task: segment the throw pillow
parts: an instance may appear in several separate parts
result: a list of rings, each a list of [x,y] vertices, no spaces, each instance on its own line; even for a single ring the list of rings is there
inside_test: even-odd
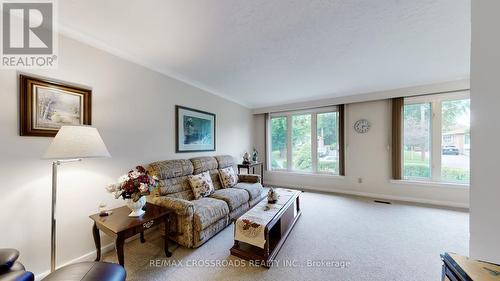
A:
[[[220,169],[219,172],[219,177],[223,188],[228,188],[232,187],[237,184],[237,177],[233,168],[234,167],[226,167],[228,168]]]
[[[211,179],[210,174],[208,171],[195,175],[190,175],[188,178],[191,187],[194,195],[195,199],[199,199],[199,198],[208,196],[214,192],[215,191],[213,183]]]

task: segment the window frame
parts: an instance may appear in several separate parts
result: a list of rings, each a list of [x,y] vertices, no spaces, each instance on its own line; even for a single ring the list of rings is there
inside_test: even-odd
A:
[[[300,174],[314,174],[338,176],[343,174],[340,169],[341,161],[340,154],[342,153],[341,142],[337,141],[338,150],[337,167],[336,172],[318,171],[318,159],[317,122],[317,115],[323,113],[332,113],[334,112],[338,114],[337,131],[337,137],[340,139],[342,135],[340,132],[341,127],[339,123],[341,122],[339,106],[328,106],[319,108],[288,111],[269,113],[268,115],[267,124],[268,131],[266,135],[268,136],[266,141],[269,148],[272,148],[272,141],[271,122],[272,118],[285,117],[287,118],[286,146],[287,152],[287,165],[286,169],[273,168],[271,164],[267,165],[268,171],[275,172],[280,172]],[[293,161],[292,152],[293,148],[292,143],[292,116],[301,115],[305,115],[310,113],[311,117],[311,154],[312,166],[311,171],[302,171],[293,169]],[[267,163],[272,163],[272,149],[268,149],[268,152],[266,156]]]
[[[401,160],[400,167],[402,174],[402,180],[408,181],[429,182],[458,185],[469,185],[470,183],[464,183],[442,180],[441,176],[442,168],[442,141],[443,137],[442,132],[442,102],[447,101],[470,99],[470,90],[465,91],[461,91],[445,93],[407,97],[404,98],[403,109],[405,105],[415,104],[430,103],[431,108],[430,141],[430,158],[431,174],[430,178],[405,177],[404,172],[404,112],[401,116],[401,123],[403,127],[401,131],[401,155],[403,156]]]
[[[267,130],[266,135],[267,137],[266,141],[267,145],[266,146],[270,149],[267,149],[266,162],[270,164],[267,165],[267,170],[272,171],[286,171],[288,170],[289,162],[289,142],[290,144],[289,132],[291,128],[290,124],[289,119],[286,115],[274,114],[270,114],[269,113],[267,121],[266,119],[267,125]],[[272,162],[272,131],[271,133],[272,127],[272,118],[279,118],[281,117],[287,117],[286,121],[287,126],[286,131],[286,149],[287,151],[286,156],[287,168],[277,168],[273,169],[271,164]]]

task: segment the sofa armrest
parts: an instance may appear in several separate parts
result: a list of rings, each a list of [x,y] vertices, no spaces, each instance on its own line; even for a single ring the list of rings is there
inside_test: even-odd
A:
[[[261,183],[261,177],[260,175],[252,174],[240,174],[239,176],[238,174],[239,180],[239,182],[252,183]]]
[[[151,204],[152,203],[173,210],[178,215],[185,216],[189,216],[193,215],[194,211],[194,204],[190,201],[183,199],[164,196],[155,196],[150,199]]]

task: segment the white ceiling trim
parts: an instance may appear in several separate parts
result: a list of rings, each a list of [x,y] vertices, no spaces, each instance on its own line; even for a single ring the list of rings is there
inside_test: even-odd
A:
[[[461,79],[440,83],[430,84],[418,86],[401,88],[382,91],[372,92],[339,97],[318,99],[316,100],[293,103],[282,105],[265,107],[253,109],[252,114],[258,114],[297,110],[334,105],[380,100],[398,97],[406,97],[431,94],[466,90],[470,90],[470,79]]]
[[[238,104],[247,108],[252,108],[249,104],[243,102],[209,87],[197,81],[188,78],[163,67],[158,66],[152,63],[139,58],[131,54],[110,46],[96,39],[91,36],[75,30],[59,23],[58,30],[59,34],[75,40],[106,52],[128,61],[144,67],[148,69],[184,83],[199,89],[203,91],[233,102]]]

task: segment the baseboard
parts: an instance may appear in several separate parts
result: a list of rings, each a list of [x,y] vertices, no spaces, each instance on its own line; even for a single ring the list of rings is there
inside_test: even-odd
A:
[[[90,252],[74,259],[67,262],[57,267],[58,268],[75,263],[87,261],[94,261],[96,256],[96,250],[94,250]],[[101,258],[107,253],[115,250],[115,243],[113,242],[101,247]],[[47,276],[50,272],[51,271],[48,271],[35,275],[35,281],[38,281],[42,279]],[[135,240],[139,239],[140,238],[139,234],[129,238],[125,240],[125,244]],[[151,232],[154,232],[159,227],[155,226],[145,231],[144,232],[145,235]]]
[[[80,262],[89,261],[94,261],[96,256],[96,250],[95,250],[88,253],[69,261],[57,267],[58,268],[68,265]],[[115,248],[114,242],[109,244],[102,247],[101,246],[101,251],[102,255],[109,252],[114,250]],[[43,279],[44,278],[48,275],[49,275],[50,271],[46,271],[35,276],[35,281],[38,281]]]
[[[96,250],[94,250],[90,252],[74,259],[67,262],[57,267],[58,268],[75,263],[87,261],[94,261],[96,256]],[[115,250],[115,243],[113,242],[101,247],[101,257],[102,257],[107,253]],[[35,275],[35,281],[38,281],[42,279],[47,276],[50,272],[51,271],[48,271]],[[125,240],[125,243],[128,243],[137,239],[139,239],[140,235],[136,235],[134,236],[129,238]],[[147,234],[154,231],[159,227],[155,226],[145,231],[144,234]]]
[[[437,206],[450,207],[456,208],[469,209],[469,205],[464,203],[460,203],[448,201],[434,200],[422,198],[410,197],[391,195],[376,193],[372,193],[342,189],[335,188],[329,189],[325,189],[311,186],[297,185],[282,184],[271,182],[266,182],[265,185],[268,186],[281,186],[294,189],[305,190],[327,193],[336,194],[342,194],[358,196],[377,199],[381,199],[398,201],[431,205]]]

